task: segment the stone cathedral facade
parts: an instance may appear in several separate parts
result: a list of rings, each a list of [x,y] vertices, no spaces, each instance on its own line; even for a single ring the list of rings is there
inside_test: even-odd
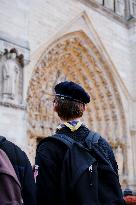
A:
[[[129,186],[136,190],[136,0],[52,0],[21,0],[6,1],[0,1],[0,89],[0,134],[5,136],[25,150],[33,163],[34,159],[36,146],[39,140],[53,133],[59,122],[58,118],[52,109],[52,100],[48,93],[52,93],[54,85],[60,81],[71,80],[81,84],[90,93],[91,101],[82,120],[86,123],[88,127],[102,134],[110,143],[113,148],[119,167],[120,180],[123,187]]]

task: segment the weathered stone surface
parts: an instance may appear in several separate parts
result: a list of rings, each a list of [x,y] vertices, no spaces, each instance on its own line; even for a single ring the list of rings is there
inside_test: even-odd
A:
[[[45,52],[36,66],[33,74],[31,80],[28,92],[28,96],[27,100],[28,104],[28,110],[29,126],[28,128],[29,132],[33,137],[34,142],[38,137],[50,135],[54,130],[59,122],[58,117],[53,113],[52,102],[52,98],[48,93],[53,93],[53,88],[55,84],[66,79],[75,81],[82,84],[85,89],[89,92],[92,98],[92,104],[88,105],[88,110],[93,110],[94,115],[89,113],[89,112],[84,115],[83,120],[90,128],[94,128],[105,136],[110,140],[113,140],[112,144],[116,144],[116,137],[125,142],[125,138],[122,138],[125,134],[122,128],[122,118],[125,117],[122,112],[123,106],[117,101],[121,102],[119,93],[117,91],[116,85],[113,78],[110,74],[110,67],[107,71],[108,68],[105,61],[99,52],[94,45],[83,32],[76,32],[64,36],[53,45],[51,49],[50,48]],[[104,66],[99,66],[98,63],[100,59],[102,59],[100,64]],[[90,49],[93,54],[92,56],[90,53]],[[108,133],[106,128],[104,127],[108,128]]]
[[[34,0],[30,1],[24,0],[14,2],[7,0],[0,2],[0,19],[1,24],[0,39],[0,48],[3,52],[5,48],[10,49],[15,47],[18,51],[24,55],[25,65],[29,60],[29,51],[30,53],[30,63],[24,67],[23,84],[23,105],[16,105],[12,102],[0,103],[0,134],[5,135],[27,151],[31,160],[34,159],[36,145],[40,138],[46,137],[52,133],[59,122],[58,116],[52,112],[52,100],[51,96],[46,94],[53,92],[53,88],[56,83],[65,80],[72,80],[83,85],[90,94],[92,99],[82,120],[91,128],[98,131],[108,139],[113,147],[117,156],[118,160],[123,161],[120,165],[123,185],[128,184],[134,186],[136,183],[134,179],[136,172],[134,165],[136,162],[136,153],[135,149],[136,139],[136,116],[135,111],[136,105],[135,101],[136,95],[136,72],[135,68],[136,62],[136,29],[134,15],[135,17],[135,0],[125,1],[131,4],[131,8],[124,11],[124,0],[114,1],[119,3],[118,7],[113,8],[113,0],[104,1],[106,7],[101,6],[103,1],[99,0],[68,0],[52,0],[54,1]],[[120,153],[124,153],[122,160]],[[24,110],[27,106],[27,112]]]

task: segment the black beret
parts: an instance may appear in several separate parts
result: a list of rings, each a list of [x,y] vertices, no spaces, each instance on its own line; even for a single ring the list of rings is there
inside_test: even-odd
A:
[[[86,91],[79,85],[71,81],[65,81],[60,83],[55,86],[55,90],[56,96],[61,96],[59,97],[64,98],[75,101],[87,104],[88,103],[90,102],[90,97]]]

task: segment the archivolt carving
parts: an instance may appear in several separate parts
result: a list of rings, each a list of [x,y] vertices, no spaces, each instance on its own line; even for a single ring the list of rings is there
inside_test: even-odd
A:
[[[45,93],[47,92],[52,93],[55,84],[66,79],[74,81],[81,84],[88,92],[91,96],[92,100],[90,104],[88,105],[86,114],[84,115],[83,119],[89,127],[93,129],[98,131],[108,139],[113,141],[114,143],[119,139],[121,140],[124,135],[125,137],[125,132],[124,113],[119,93],[114,80],[110,69],[108,64],[104,58],[100,53],[91,40],[87,37],[85,33],[81,32],[75,32],[65,35],[56,41],[48,48],[46,50],[41,57],[38,62],[33,73],[28,92],[28,107],[29,129],[30,131],[35,137],[40,136],[46,136],[50,134],[55,128],[58,122],[58,118],[52,110],[52,99]]]

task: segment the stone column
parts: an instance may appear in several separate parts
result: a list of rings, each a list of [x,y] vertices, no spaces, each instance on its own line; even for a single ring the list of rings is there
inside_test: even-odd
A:
[[[103,5],[104,0],[96,0],[96,2],[101,3],[99,4]]]
[[[124,0],[115,0],[115,13],[116,13],[120,16],[125,17],[125,4]]]
[[[130,0],[124,0],[125,4],[125,19],[128,20],[131,18],[130,11],[130,3],[131,5]]]
[[[107,8],[112,10],[113,12],[114,10],[114,0],[109,0],[111,1],[107,0],[104,0],[104,6]]]
[[[131,16],[136,17],[136,0],[130,0],[130,12]]]

